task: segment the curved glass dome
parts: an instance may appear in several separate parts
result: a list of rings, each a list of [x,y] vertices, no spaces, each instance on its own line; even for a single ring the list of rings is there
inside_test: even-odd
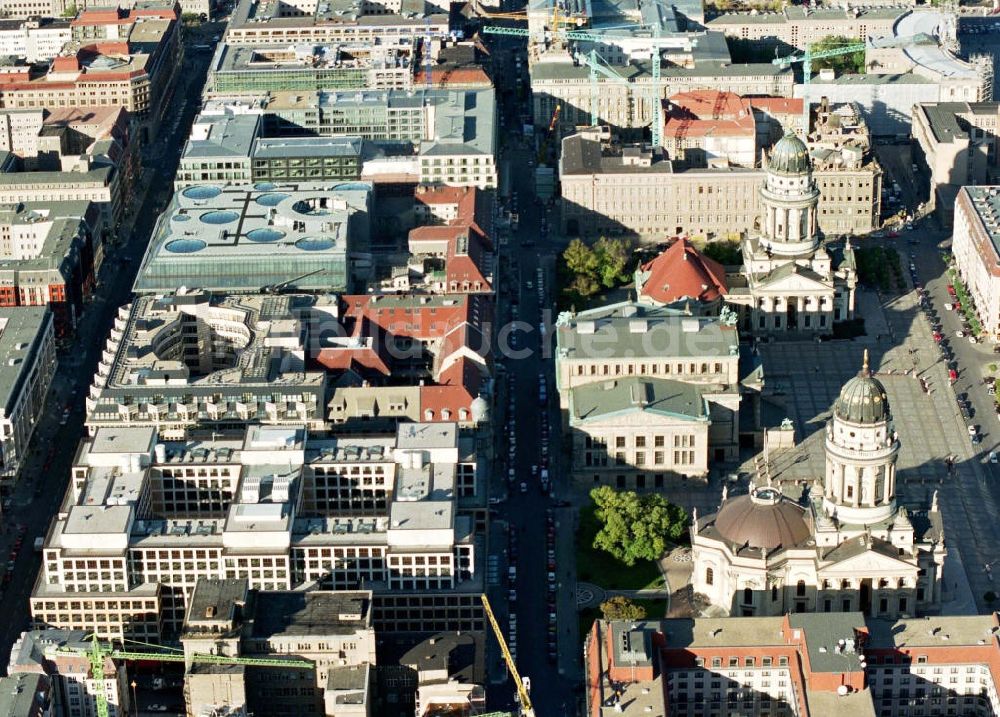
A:
[[[262,206],[271,207],[275,206],[290,196],[283,193],[278,192],[274,193],[264,194],[256,198],[255,202]]]
[[[255,184],[254,185],[254,189],[258,191],[269,191],[275,189],[277,185],[273,183],[269,182],[260,182]]]
[[[240,217],[236,212],[228,210],[214,210],[201,215],[200,219],[203,223],[213,225],[220,225],[234,222]]]
[[[333,239],[318,237],[305,237],[295,242],[295,246],[301,250],[306,251],[321,251],[331,249],[336,245]]]
[[[351,190],[366,190],[370,188],[369,185],[361,182],[350,182],[339,184],[333,187],[334,190],[348,191]]]
[[[182,190],[181,194],[186,198],[194,200],[206,200],[214,198],[220,195],[223,191],[220,187],[213,185],[195,185]]]
[[[260,243],[268,243],[277,241],[284,237],[285,233],[279,230],[268,228],[258,228],[247,232],[247,237],[250,241]]]
[[[177,214],[172,217],[172,221],[183,222],[191,220],[191,216],[186,214]]]
[[[200,239],[186,238],[176,240],[169,242],[164,246],[166,250],[173,253],[184,254],[194,253],[203,249],[207,246],[206,242]]]

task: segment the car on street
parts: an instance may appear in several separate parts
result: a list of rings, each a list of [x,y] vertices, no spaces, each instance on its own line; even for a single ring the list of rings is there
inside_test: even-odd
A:
[[[989,454],[989,462],[992,464],[997,464],[998,462],[998,455],[996,451],[991,451]]]

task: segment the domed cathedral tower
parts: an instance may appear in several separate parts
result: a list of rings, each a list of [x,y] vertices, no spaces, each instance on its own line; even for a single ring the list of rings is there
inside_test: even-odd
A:
[[[816,213],[820,193],[812,177],[811,162],[806,146],[796,135],[788,135],[776,144],[767,164],[767,172],[764,186],[759,190],[763,215],[763,234],[759,240],[760,245],[774,256],[796,257],[810,254],[818,248],[819,240],[816,223]]]
[[[856,279],[853,252],[849,244],[837,248],[836,257],[832,256],[822,244],[817,224],[817,209],[820,193],[813,179],[811,158],[804,142],[793,134],[787,134],[774,147],[766,161],[766,177],[760,192],[761,217],[759,234],[743,241],[743,272],[748,291],[730,293],[729,302],[742,305],[743,327],[758,335],[787,334],[829,334],[835,322],[853,317]]]
[[[869,526],[891,519],[895,515],[896,461],[900,445],[892,425],[887,394],[882,384],[872,376],[866,349],[861,372],[846,383],[834,405],[831,419],[826,428],[826,467],[823,496],[823,509],[829,515],[849,524]]]
[[[694,518],[692,526],[693,588],[720,610],[733,615],[778,615],[788,612],[837,612],[860,611],[871,616],[896,617],[934,610],[941,600],[942,568],[946,552],[936,494],[929,508],[909,512],[896,501],[896,464],[900,443],[894,429],[886,389],[872,374],[866,351],[860,373],[843,386],[825,431],[826,472],[801,502],[782,494],[777,487],[751,488],[749,495],[730,498],[724,489],[719,511],[702,519]]]

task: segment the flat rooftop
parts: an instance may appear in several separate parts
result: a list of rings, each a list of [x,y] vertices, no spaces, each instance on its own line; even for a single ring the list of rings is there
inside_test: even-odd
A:
[[[966,193],[971,201],[981,225],[981,229],[987,234],[991,241],[996,257],[1000,257],[1000,186],[964,186],[959,191]]]
[[[20,306],[11,308],[0,308],[0,404],[6,416],[10,417],[23,389],[24,383],[38,359],[45,328],[51,324],[52,318],[47,307]]]
[[[351,592],[345,591],[316,591],[307,592],[289,591],[277,591],[257,592],[254,596],[247,632],[250,637],[267,639],[298,636],[333,635],[349,634],[371,625],[371,593],[366,591]]]

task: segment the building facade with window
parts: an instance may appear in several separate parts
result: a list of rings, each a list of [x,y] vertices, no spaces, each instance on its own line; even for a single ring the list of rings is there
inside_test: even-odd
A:
[[[955,259],[955,266],[966,287],[985,334],[992,341],[1000,340],[1000,186],[967,186],[960,189],[955,203],[952,253]]]
[[[826,466],[821,491],[812,490],[807,503],[797,502],[773,486],[751,486],[750,494],[729,498],[724,491],[720,511],[701,519],[695,517],[691,528],[694,590],[706,596],[712,604],[733,615],[778,615],[790,612],[862,612],[873,617],[901,617],[932,610],[940,603],[943,560],[946,554],[942,524],[936,496],[931,506],[910,511],[896,502],[896,460],[901,444],[893,426],[885,388],[870,373],[866,352],[862,371],[844,385],[825,431]]]

